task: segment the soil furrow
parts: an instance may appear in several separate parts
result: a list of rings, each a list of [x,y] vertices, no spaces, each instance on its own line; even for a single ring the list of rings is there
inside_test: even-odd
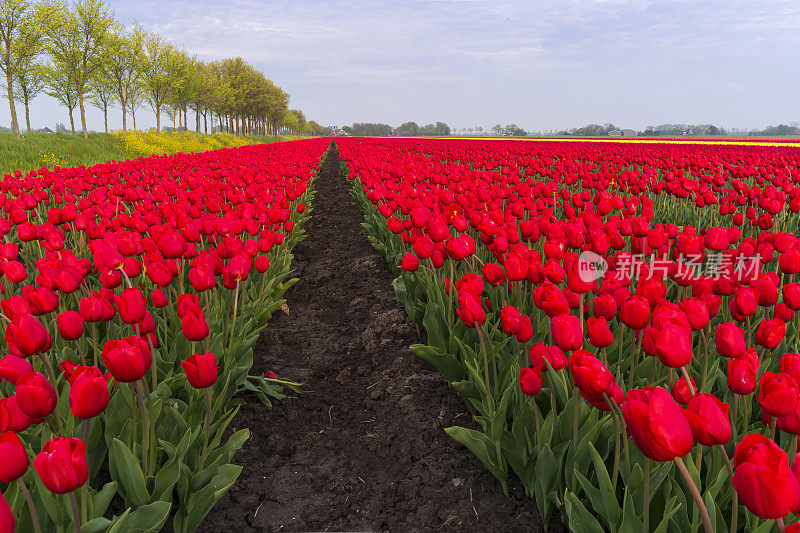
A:
[[[273,317],[256,347],[254,372],[274,371],[281,377],[308,382],[305,394],[279,401],[271,410],[248,400],[233,425],[251,428],[252,437],[233,460],[245,467],[238,481],[206,518],[201,531],[460,531],[539,531],[542,527],[533,501],[524,497],[514,481],[511,498],[505,498],[500,485],[468,450],[449,438],[443,429],[452,425],[472,425],[465,404],[436,371],[414,357],[407,347],[418,341],[416,330],[392,291],[392,275],[383,257],[371,247],[361,227],[362,216],[349,193],[350,184],[341,173],[335,151],[326,161],[315,184],[317,191],[305,241],[296,247],[293,265],[300,280],[288,293],[289,316],[279,313]]]

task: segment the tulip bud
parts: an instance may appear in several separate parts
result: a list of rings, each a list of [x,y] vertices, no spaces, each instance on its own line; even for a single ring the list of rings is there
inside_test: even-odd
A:
[[[78,311],[68,310],[57,315],[56,319],[59,335],[65,340],[69,341],[78,339],[84,334],[84,320]]]
[[[763,410],[770,415],[778,417],[787,415],[793,411],[800,398],[797,383],[789,374],[781,373],[768,372],[764,373],[760,381],[758,399]]]
[[[715,334],[715,343],[718,353],[725,357],[735,358],[744,354],[746,350],[746,346],[742,328],[741,330],[733,321],[720,324],[716,327]]]
[[[0,358],[0,378],[4,379],[12,384],[16,384],[16,383],[20,376],[33,371],[32,365],[25,359],[10,354]]]
[[[110,398],[108,383],[108,376],[104,375],[97,367],[80,366],[73,371],[69,380],[71,386],[69,396],[70,412],[77,418],[85,420],[94,417],[103,412],[108,405]]]
[[[692,430],[694,440],[705,446],[713,446],[727,443],[732,437],[732,429],[729,418],[729,404],[722,402],[713,395],[706,393],[698,393],[689,400],[687,408],[683,412]]]
[[[583,342],[583,332],[581,326],[580,319],[574,315],[563,313],[551,319],[551,330],[553,337],[554,344],[562,350],[566,352],[576,350],[582,346]]]
[[[419,268],[420,262],[417,256],[410,252],[406,252],[402,259],[401,264],[402,270],[410,272],[415,272]]]
[[[114,297],[115,304],[121,320],[128,324],[133,324],[139,322],[144,318],[146,310],[146,301],[139,289],[133,288],[129,288],[122,291],[120,295]]]

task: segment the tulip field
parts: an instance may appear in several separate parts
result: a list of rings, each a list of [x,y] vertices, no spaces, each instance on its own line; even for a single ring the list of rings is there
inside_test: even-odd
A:
[[[575,532],[800,531],[800,453],[800,147],[788,142],[744,143],[437,139],[335,138],[341,167],[363,216],[369,240],[394,269],[394,293],[424,337],[410,351],[440,372],[464,402],[472,419],[445,431],[480,460],[507,494],[512,483],[521,484],[547,525],[554,516]],[[9,173],[0,184],[0,309],[5,343],[0,361],[0,532],[196,530],[249,464],[235,464],[234,455],[249,438],[249,430],[231,428],[244,397],[267,405],[292,393],[301,405],[306,385],[273,374],[253,375],[254,345],[293,284],[292,250],[304,237],[314,202],[314,182],[332,142],[323,138],[109,162],[96,166]]]
[[[231,463],[232,456],[248,438],[248,430],[226,431],[237,410],[233,397],[239,393],[254,394],[266,404],[294,385],[272,376],[250,376],[253,346],[271,314],[283,305],[283,294],[296,280],[290,279],[292,248],[302,237],[312,192],[309,186],[329,142],[325,140],[231,148],[206,153],[151,157],[84,167],[6,174],[1,191],[2,314],[5,348],[0,364],[0,483],[0,531],[72,531],[97,532],[158,531],[170,520],[174,532],[193,531],[236,479],[242,467]]]
[[[374,244],[396,267],[395,291],[411,317],[425,328],[426,342],[410,349],[438,369],[464,399],[480,429],[452,427],[446,431],[474,453],[505,487],[510,473],[519,479],[545,519],[559,512],[572,531],[743,531],[800,530],[792,515],[800,510],[800,456],[796,456],[800,422],[800,336],[800,251],[798,239],[800,149],[789,145],[595,142],[337,139],[337,144]]]

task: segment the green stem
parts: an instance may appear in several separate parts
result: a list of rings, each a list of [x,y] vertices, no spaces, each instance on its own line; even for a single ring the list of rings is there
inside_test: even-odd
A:
[[[649,515],[650,507],[649,509],[650,497],[650,461],[649,457],[645,456],[644,461],[644,490],[643,497],[644,519],[643,518],[644,526],[643,531],[648,532],[650,531],[649,524]]]
[[[41,533],[41,529],[38,514],[35,506],[30,494],[25,484],[21,478],[18,478],[17,481],[18,487],[23,496],[25,500],[32,518],[32,522],[35,533]]]
[[[74,529],[75,533],[80,533],[81,529],[81,524],[80,519],[78,513],[78,509],[74,491],[68,493],[68,498],[70,503],[73,519]]]
[[[211,409],[211,397],[209,388],[205,388],[204,390],[206,409],[206,415],[204,425],[204,440],[200,458],[199,468],[202,470],[208,446],[210,429]]]
[[[133,394],[137,397],[140,413],[142,437],[142,471],[148,476],[148,450],[149,440],[147,419],[142,390],[140,381],[136,381],[135,385],[131,384]]]
[[[685,481],[699,510],[705,533],[714,533],[708,512],[698,488],[694,482],[685,465],[680,457],[676,457],[674,461]]]
[[[736,489],[732,487],[731,524],[730,529],[730,533],[736,533],[738,528],[738,495]],[[717,445],[716,447],[720,452],[725,462],[731,482],[733,478],[734,472],[727,452],[723,445]]]

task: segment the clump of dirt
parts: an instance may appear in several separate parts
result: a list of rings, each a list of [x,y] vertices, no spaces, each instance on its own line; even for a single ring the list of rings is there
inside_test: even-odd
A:
[[[233,460],[245,467],[238,481],[207,517],[200,531],[293,531],[543,531],[534,501],[525,497],[520,484],[510,476],[511,497],[506,498],[499,483],[469,451],[446,435],[443,429],[452,425],[474,426],[464,403],[437,372],[411,354],[407,347],[419,341],[417,330],[392,292],[392,276],[384,258],[371,247],[361,227],[362,216],[349,193],[350,183],[341,174],[336,149],[327,159],[315,184],[317,191],[305,241],[296,247],[293,265],[300,280],[288,293],[289,315],[276,314],[265,329],[255,351],[254,374],[270,370],[285,378],[307,382],[305,394],[277,402],[270,410],[253,401],[242,406],[233,426],[250,428],[253,435]],[[556,519],[552,529],[563,530]]]

